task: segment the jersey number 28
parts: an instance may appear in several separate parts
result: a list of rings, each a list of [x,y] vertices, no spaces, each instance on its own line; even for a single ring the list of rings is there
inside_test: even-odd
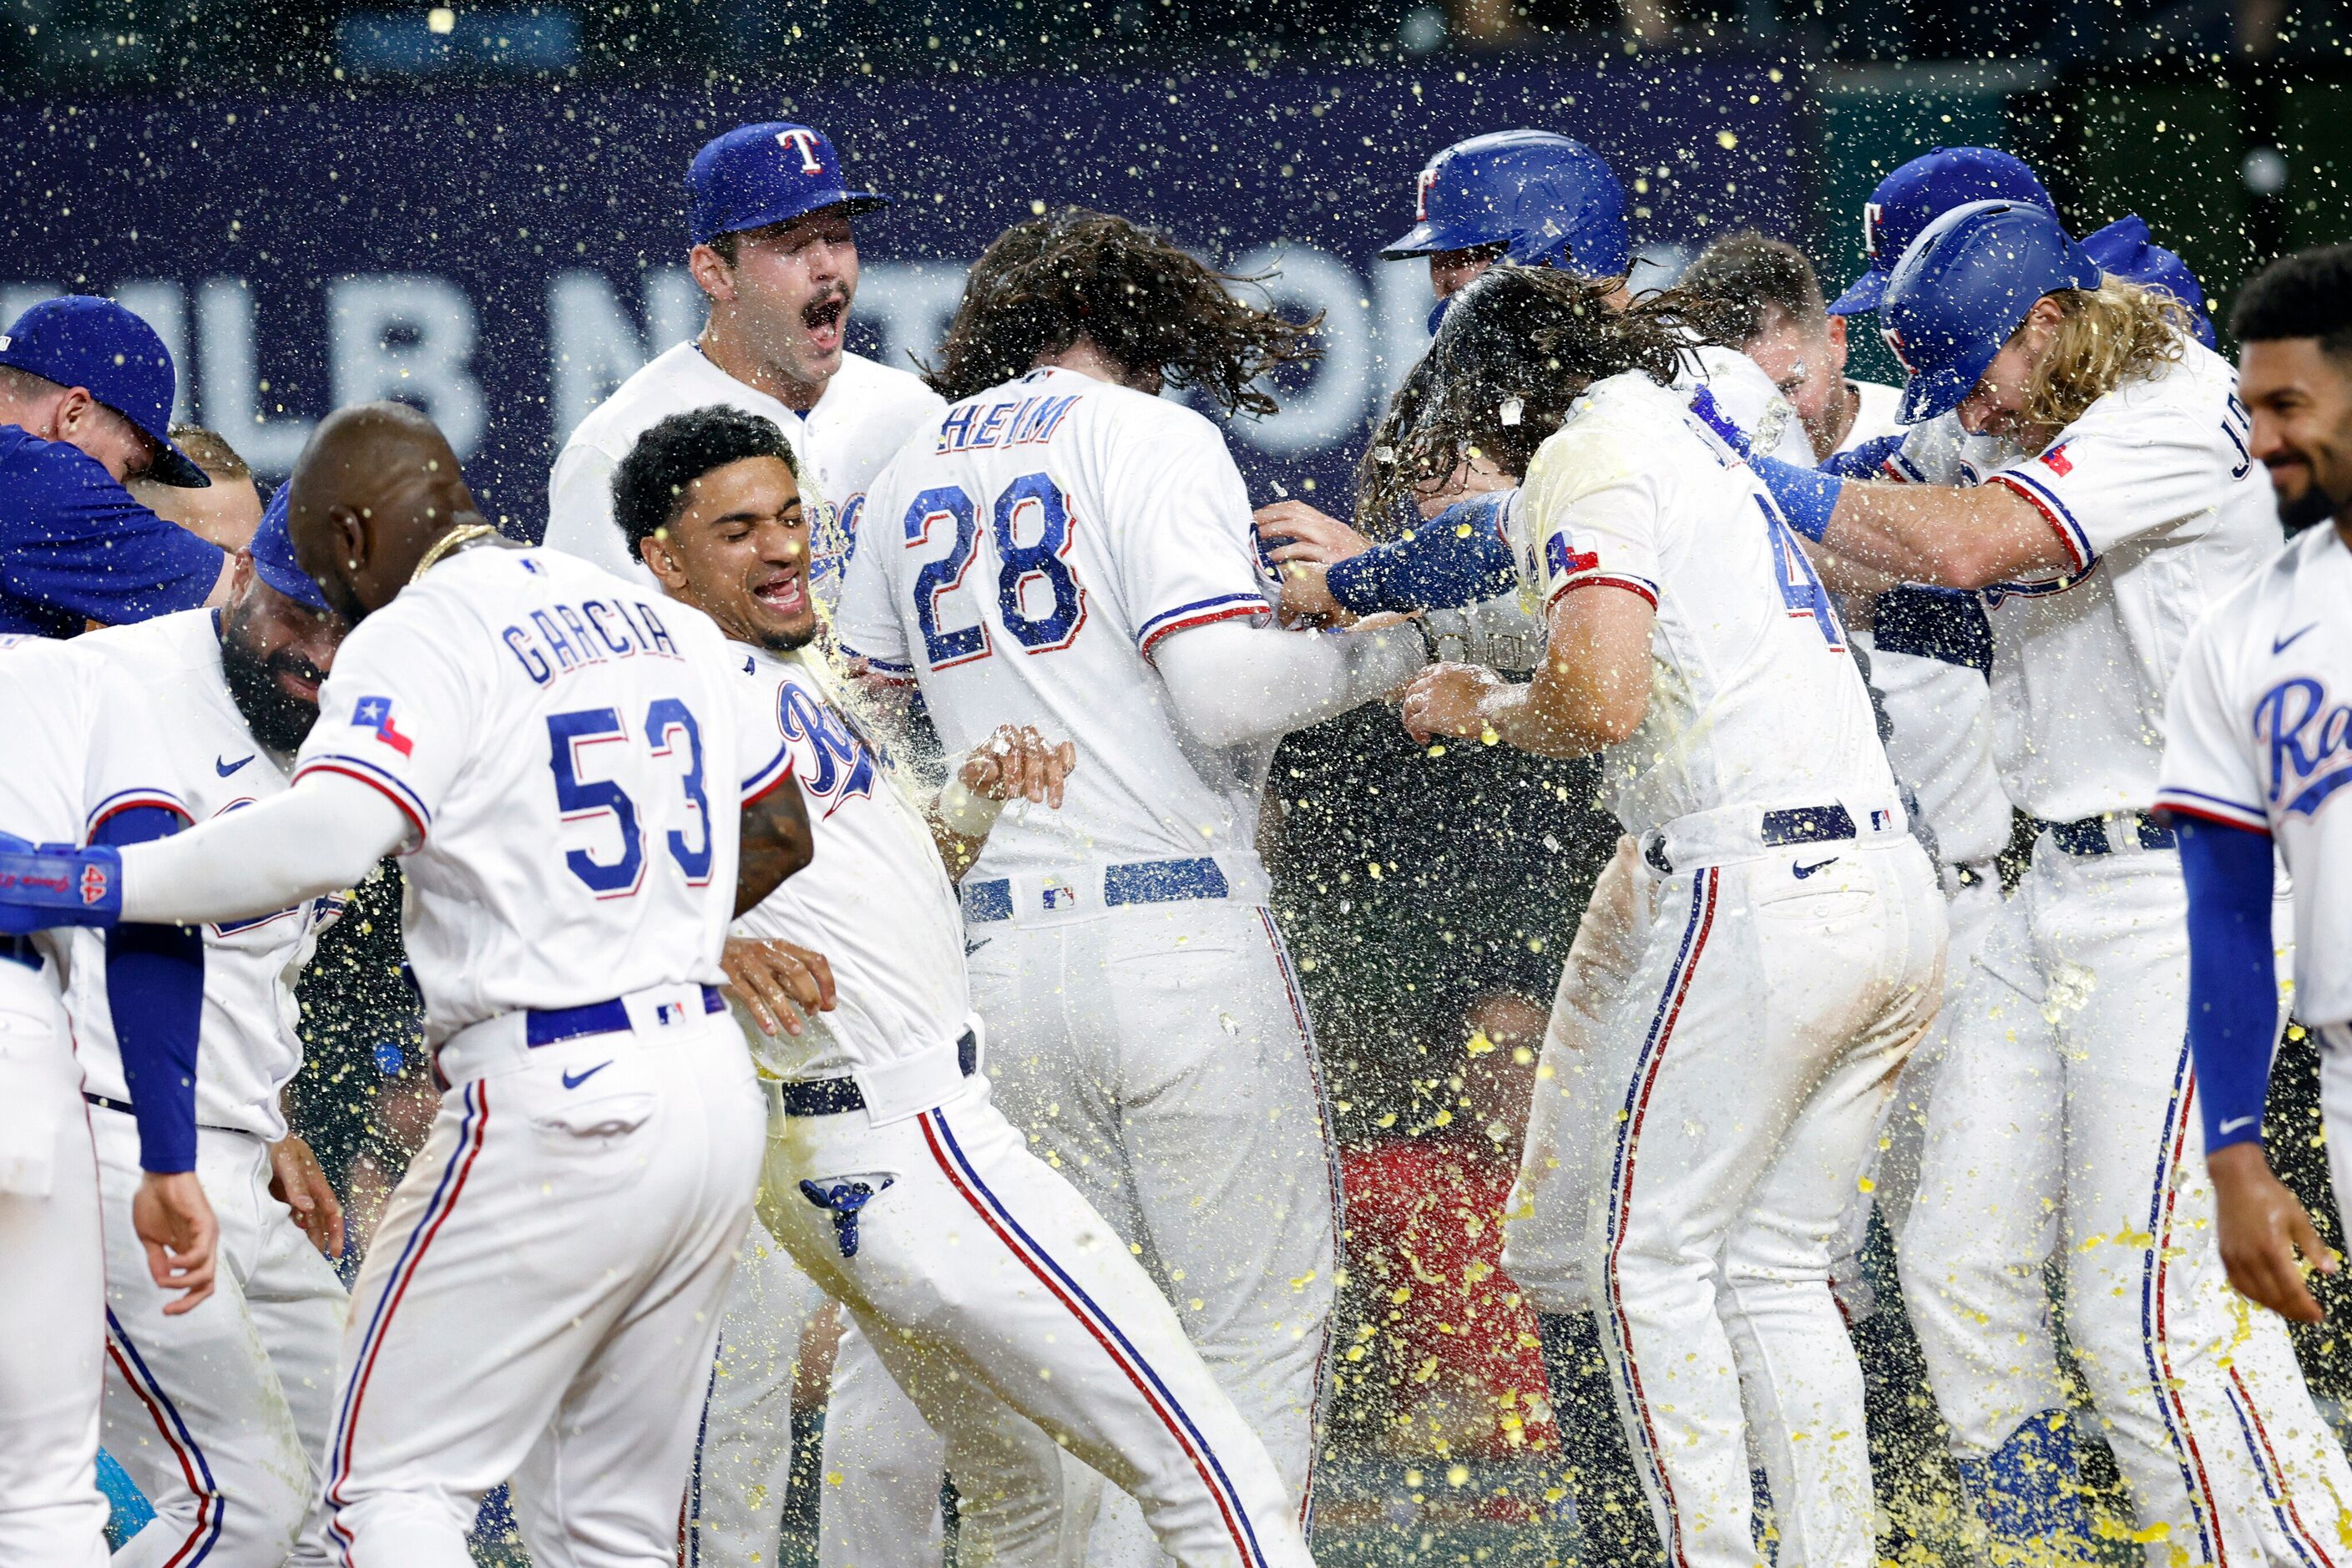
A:
[[[599,859],[584,847],[564,852],[568,870],[600,899],[632,897],[641,886],[647,859],[639,805],[616,777],[583,777],[591,768],[611,774],[652,773],[650,763],[678,758],[683,741],[682,791],[699,844],[689,844],[688,834],[673,828],[665,835],[666,848],[690,887],[706,886],[710,879],[713,854],[699,728],[690,710],[676,698],[661,698],[650,704],[643,726],[647,762],[642,763],[628,751],[593,754],[586,748],[616,742],[627,749],[632,737],[614,709],[589,709],[549,715],[550,757],[559,811],[567,824],[610,816],[618,831],[620,852],[616,858]]]
[[[1066,499],[1047,474],[1024,474],[1006,486],[987,507],[989,540],[999,564],[995,576],[997,623],[1027,651],[1034,654],[1070,647],[1085,619],[1086,595],[1066,561],[1075,533]],[[946,553],[928,561],[917,571],[912,586],[915,613],[929,665],[934,671],[988,658],[994,648],[985,607],[958,605],[981,543],[981,508],[961,486],[943,486],[923,491],[913,500],[903,520],[904,547],[919,551],[948,540]]]

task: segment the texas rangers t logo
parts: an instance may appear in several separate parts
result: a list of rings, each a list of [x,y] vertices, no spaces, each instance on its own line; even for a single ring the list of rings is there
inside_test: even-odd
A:
[[[370,696],[360,699],[354,706],[352,726],[373,731],[377,741],[391,747],[404,758],[413,753],[413,739],[398,732],[394,725],[392,700],[386,697]]]
[[[1416,180],[1416,222],[1426,222],[1428,216],[1428,193],[1438,178],[1437,169],[1433,165],[1422,170]]]
[[[806,128],[796,127],[778,133],[776,139],[780,145],[798,151],[802,161],[802,172],[808,174],[818,174],[824,173],[824,165],[816,154],[817,137],[814,132]]]
[[[1887,328],[1883,330],[1882,336],[1907,375],[1916,375],[1918,370],[1909,358],[1901,333],[1898,329]]]

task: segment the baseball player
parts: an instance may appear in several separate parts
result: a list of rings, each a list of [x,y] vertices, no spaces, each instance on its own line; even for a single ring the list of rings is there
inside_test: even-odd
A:
[[[110,300],[68,295],[30,307],[0,337],[0,632],[68,637],[91,620],[113,625],[216,602],[227,584],[230,563],[221,548],[155,515],[128,493],[122,481],[136,475],[183,487],[205,487],[207,476],[170,439],[168,419],[177,381],[171,355],[152,327]]]
[[[108,1506],[95,1481],[108,1310],[98,1179],[74,1039],[60,1002],[69,949],[49,936],[0,935],[0,1271],[12,1284],[0,1304],[0,1562],[99,1568],[107,1562]],[[195,1172],[194,1089],[205,961],[196,940],[172,928],[124,926],[97,961],[126,996],[119,1027],[124,1071],[141,1085],[137,1160],[142,1171],[121,1245],[142,1250],[161,1308],[124,1309],[142,1331],[205,1305],[215,1280],[216,1221]],[[148,711],[141,685],[79,647],[12,636],[0,638],[0,723],[13,742],[0,771],[0,816],[13,826],[63,845],[79,841],[92,816],[156,815],[178,820],[172,796],[148,781],[152,755],[142,743],[123,747],[124,719]]]
[[[0,886],[0,903],[37,919],[216,921],[261,917],[355,881],[391,850],[406,852],[406,936],[445,1099],[429,1140],[393,1197],[361,1276],[342,1346],[326,1468],[331,1535],[344,1564],[459,1568],[481,1494],[513,1476],[523,1539],[538,1560],[647,1567],[673,1560],[698,1410],[732,1258],[749,1218],[761,1132],[751,1068],[717,989],[726,924],[808,860],[808,830],[786,749],[738,677],[737,657],[708,618],[555,551],[508,549],[480,518],[446,441],[425,416],[396,404],[348,407],[322,421],[292,478],[289,528],[299,563],[354,628],[340,649],[287,791],[159,842],[0,861],[56,868],[79,894]]]
[[[873,531],[853,559],[841,609],[841,639],[877,677],[914,682],[950,750],[968,748],[1004,721],[1071,735],[1078,759],[1063,809],[1000,825],[961,887],[974,1000],[992,1030],[992,1077],[1013,1122],[1034,1134],[1166,1289],[1212,1371],[1272,1452],[1290,1497],[1309,1498],[1336,1243],[1336,1191],[1312,1045],[1254,844],[1260,793],[1279,736],[1398,687],[1423,660],[1417,635],[1297,635],[1274,628],[1242,479],[1214,425],[1157,392],[1172,381],[1245,413],[1271,407],[1255,379],[1304,352],[1302,329],[1234,300],[1221,277],[1165,239],[1115,216],[1070,208],[1006,230],[976,265],[932,381],[952,402],[869,492]],[[1144,1561],[1150,1547],[1115,1507],[1095,1540],[1106,1561]]]
[[[1974,1031],[1947,1057],[1935,1087],[1918,1197],[1905,1231],[1905,1293],[1956,1449],[1988,1461],[1989,1517],[2062,1519],[2072,1454],[2040,1435],[2064,1400],[2056,1367],[2031,1338],[1992,1358],[1978,1348],[2018,1305],[2013,1283],[1988,1279],[1987,1215],[2042,1192],[2063,1207],[2069,1331],[2149,1539],[2218,1563],[2225,1552],[2285,1561],[2332,1537],[2334,1499],[2352,1496],[2352,1471],[2314,1409],[2280,1323],[2244,1320],[2231,1300],[2211,1234],[2212,1192],[2198,1175],[2195,1088],[2184,1028],[2187,930],[2173,832],[2152,816],[2167,697],[2188,627],[2274,546],[2277,512],[2246,451],[2247,423],[2226,364],[2195,342],[2178,300],[2110,277],[2037,205],[1990,201],[1959,206],[1927,226],[1889,277],[1879,314],[1910,368],[1902,414],[1916,424],[1951,414],[1979,445],[1957,453],[1930,428],[1906,439],[1899,466],[1939,483],[1873,483],[1758,462],[1798,530],[1844,562],[1980,595],[1991,625],[1996,752],[2007,796],[2044,825],[2021,894],[2026,953],[2056,1035],[2052,1053],[2031,1032]],[[1976,1119],[1977,1137],[1940,1136]]]
[[[1395,488],[1450,470],[1466,447],[1513,456],[1527,473],[1513,524],[1524,572],[1548,608],[1549,653],[1528,685],[1455,663],[1433,667],[1408,690],[1402,716],[1415,736],[1486,736],[1549,756],[1600,752],[1612,806],[1654,878],[1638,963],[1600,1033],[1597,1066],[1617,1123],[1602,1127],[1610,1173],[1577,1251],[1607,1315],[1605,1348],[1669,1562],[1749,1566],[1757,1560],[1749,1445],[1762,1453],[1783,1546],[1815,1565],[1874,1561],[1861,1376],[1828,1283],[1831,1255],[1895,1074],[1934,1014],[1944,946],[1943,906],[1880,746],[1870,701],[1827,596],[1735,447],[1669,388],[1683,348],[1671,296],[1614,312],[1595,309],[1600,286],[1538,269],[1504,268],[1462,295],[1433,349],[1433,393],[1396,451]]]
[[[771,714],[809,803],[816,856],[812,869],[744,914],[729,963],[739,987],[782,1020],[809,1014],[802,1028],[752,1036],[767,1080],[772,1126],[761,1207],[768,1227],[855,1317],[895,1380],[942,1434],[961,1499],[961,1550],[990,1563],[1065,1562],[1074,1542],[1063,1500],[1062,1447],[1132,1492],[1168,1556],[1180,1563],[1307,1563],[1294,1491],[1183,1335],[1175,1313],[1100,1217],[990,1103],[982,1036],[964,982],[964,919],[924,813],[905,796],[817,665],[805,523],[789,447],[768,422],[721,406],[671,418],[650,430],[622,466],[614,486],[620,526],[671,595],[705,608],[732,637],[743,684]],[[964,858],[1013,793],[1054,805],[1071,752],[998,731],[960,771],[932,811]],[[814,973],[803,942],[826,954]]]
[[[801,461],[815,551],[815,585],[822,603],[832,603],[866,488],[909,434],[938,413],[941,400],[915,375],[845,351],[845,342],[860,270],[852,219],[887,208],[889,197],[847,186],[832,142],[811,126],[782,121],[740,126],[704,145],[688,171],[688,267],[709,304],[709,322],[695,340],[672,346],[629,377],[571,434],[551,472],[546,542],[642,582],[643,564],[623,552],[610,492],[615,469],[645,430],[669,415],[721,403],[766,417],[784,430]]]
[[[2301,1278],[2295,1254],[2326,1273],[2338,1267],[2294,1196],[2273,1174],[2263,1153],[2262,1122],[2275,1023],[2271,916],[2274,856],[2293,877],[2295,1012],[2321,1041],[2321,1109],[2338,1203],[2352,1188],[2346,1048],[2352,1011],[2345,994],[2345,923],[2334,875],[2343,851],[2334,793],[2346,777],[2344,691],[2352,653],[2339,616],[2352,500],[2352,370],[2346,354],[2352,339],[2352,247],[2299,252],[2265,268],[2245,285],[2232,311],[2232,335],[2242,344],[2237,395],[2249,413],[2248,454],[2266,466],[2283,520],[2299,533],[2277,557],[2221,602],[2190,636],[2168,705],[2167,746],[2156,800],[2178,832],[2188,899],[2189,1027],[2223,1261],[2239,1290],[2284,1316],[2316,1322],[2322,1312]]]
[[[157,1513],[117,1558],[125,1566],[195,1561],[260,1567],[328,1562],[320,1489],[346,1292],[325,1254],[341,1252],[340,1207],[307,1146],[288,1130],[278,1095],[301,1065],[291,984],[340,900],[301,900],[268,915],[205,925],[204,1016],[196,1088],[196,1170],[221,1222],[219,1289],[201,1309],[166,1317],[124,1215],[142,1180],[131,1091],[117,1039],[116,1019],[132,1005],[103,962],[110,940],[95,930],[69,933],[68,1009],[84,1073],[105,1215],[109,1289],[105,1442]],[[317,695],[344,628],[292,557],[282,488],[249,548],[238,552],[228,604],[89,634],[77,645],[144,687],[149,700],[100,714],[113,748],[149,753],[148,773],[179,810],[124,811],[109,806],[88,826],[89,842],[124,846],[281,795],[292,760],[315,721]]]

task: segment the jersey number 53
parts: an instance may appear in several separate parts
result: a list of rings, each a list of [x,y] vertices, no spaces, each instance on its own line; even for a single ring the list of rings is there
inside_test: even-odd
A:
[[[644,813],[622,781],[636,784],[641,791],[658,783],[659,763],[677,767],[690,833],[672,827],[663,837],[667,854],[690,887],[707,886],[711,877],[713,852],[699,727],[689,709],[675,697],[653,700],[643,719],[644,756],[639,757],[621,715],[611,707],[550,714],[546,720],[558,809],[564,823],[578,823],[610,818],[619,839],[618,856],[601,859],[588,848],[572,847],[563,855],[567,868],[599,899],[627,898],[642,887],[647,861]],[[617,743],[617,750],[598,752],[592,748]]]
[[[903,521],[904,547],[912,551],[945,551],[922,563],[911,582],[915,616],[928,664],[935,671],[988,658],[994,648],[986,605],[966,600],[967,580],[982,547],[982,513],[986,512],[988,542],[995,560],[994,624],[1030,654],[1066,648],[1074,642],[1086,619],[1086,593],[1067,562],[1076,529],[1066,497],[1046,473],[1021,475],[983,506],[961,486],[942,486],[921,491],[910,504]]]

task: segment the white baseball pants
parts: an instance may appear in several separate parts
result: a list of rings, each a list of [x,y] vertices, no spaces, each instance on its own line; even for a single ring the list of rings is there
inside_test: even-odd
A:
[[[856,1319],[845,1322],[833,1371],[822,1444],[818,1568],[881,1568],[888,1563],[933,1568],[944,1561],[944,1525],[940,1504],[947,1447],[890,1374]]]
[[[782,1512],[792,1469],[793,1394],[802,1331],[824,1298],[820,1290],[755,1219],[746,1232],[728,1291],[704,1411],[697,1434],[685,1522],[683,1568],[772,1568],[780,1562]]]
[[[1944,901],[1924,852],[1906,837],[1777,848],[1666,879],[1633,981],[1607,1029],[1614,1097],[1604,1113],[1606,1182],[1585,1239],[1586,1276],[1598,1294],[1622,1415],[1675,1568],[1753,1568],[1757,1559],[1748,1442],[1762,1452],[1785,1562],[1818,1568],[1868,1568],[1874,1559],[1861,1373],[1829,1286],[1829,1266],[1895,1078],[1938,1005],[1946,934]]]
[[[2024,944],[2051,1032],[1968,1026],[1938,1077],[1923,1179],[1904,1243],[1906,1293],[1955,1445],[1989,1452],[2025,1416],[2064,1402],[2046,1333],[2024,1331],[2044,1312],[2038,1269],[2054,1224],[2063,1226],[2068,1332],[2136,1506],[2153,1568],[2185,1551],[2191,1562],[2347,1563],[2352,1470],[2314,1407],[2281,1321],[2231,1292],[2219,1258],[2186,1030],[2186,899],[2174,854],[2132,848],[2105,857],[2067,857],[2044,839],[2012,908],[2021,919],[1990,939],[1986,968],[1999,973]],[[2004,1015],[2034,1003],[2000,1001]]]
[[[721,1305],[757,1184],[763,1117],[751,1062],[731,1016],[705,1013],[699,989],[687,985],[627,998],[635,1028],[527,1048],[517,1014],[459,1033],[438,1054],[448,1089],[429,1139],[393,1196],[354,1292],[327,1468],[332,1535],[348,1568],[471,1568],[465,1539],[484,1492],[511,1476],[521,1533],[538,1568],[661,1568],[675,1562],[695,1436],[711,1370]]]
[[[946,1105],[877,1126],[865,1111],[784,1119],[770,1146],[760,1208],[769,1228],[821,1286],[848,1309],[894,1378],[946,1441],[946,1464],[958,1484],[962,1551],[994,1564],[1070,1563],[1083,1545],[1063,1469],[1064,1448],[1137,1500],[1161,1551],[1185,1568],[1309,1564],[1293,1494],[1257,1435],[1188,1342],[1178,1317],[1119,1237],[990,1103],[987,1079],[976,1076]],[[854,1252],[834,1212],[806,1198],[802,1182],[824,1190],[860,1182],[874,1194],[856,1214]]]
[[[331,1563],[324,1530],[321,1468],[334,1407],[336,1360],[348,1302],[341,1279],[270,1191],[268,1145],[246,1133],[204,1128],[198,1132],[196,1173],[217,1217],[220,1236],[215,1292],[191,1312],[168,1317],[130,1217],[141,1177],[137,1126],[130,1114],[102,1108],[91,1112],[104,1213],[108,1296],[103,1444],[155,1510],[155,1516],[114,1558],[115,1568],[157,1568],[174,1563],[250,1568]]]
[[[104,1568],[109,1506],[96,1485],[105,1304],[98,1179],[68,1025],[54,991],[39,972],[11,958],[0,957],[0,1278],[12,1282],[0,1295],[0,1563]]]

